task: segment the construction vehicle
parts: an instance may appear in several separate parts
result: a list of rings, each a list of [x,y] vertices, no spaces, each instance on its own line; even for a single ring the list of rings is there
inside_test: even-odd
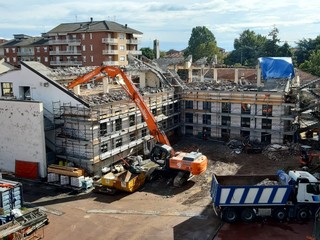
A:
[[[319,161],[320,157],[320,152],[318,152],[314,151],[312,147],[307,145],[301,145],[300,148],[300,160],[299,158],[300,167],[307,167],[309,168],[313,163],[314,159],[318,158]]]
[[[194,175],[198,175],[204,172],[207,168],[207,163],[208,161],[206,156],[199,152],[192,152],[188,153],[184,152],[175,152],[170,143],[165,133],[158,126],[155,118],[145,102],[139,91],[133,83],[120,68],[112,66],[100,66],[84,75],[79,77],[70,83],[66,88],[70,89],[82,83],[86,83],[95,77],[101,77],[101,75],[105,75],[113,79],[120,76],[122,81],[117,81],[136,105],[139,109],[146,123],[151,135],[154,137],[156,143],[150,153],[150,160],[158,165],[160,169],[176,173],[173,182],[174,186],[180,186],[189,179],[190,176]]]
[[[320,181],[308,172],[291,170],[288,174],[281,170],[274,175],[266,175],[246,176],[242,175],[236,176],[221,176],[213,175],[211,187],[211,196],[213,203],[213,208],[216,214],[223,220],[229,223],[233,223],[239,220],[246,222],[252,222],[258,217],[268,217],[270,216],[279,221],[285,221],[289,219],[297,219],[302,222],[308,221],[311,217],[315,215],[320,203]]]

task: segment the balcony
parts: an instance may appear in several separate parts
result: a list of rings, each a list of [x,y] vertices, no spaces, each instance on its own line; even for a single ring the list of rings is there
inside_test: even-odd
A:
[[[81,55],[81,52],[79,51],[50,51],[50,55]]]
[[[102,38],[102,43],[111,44],[117,44],[118,43],[118,39],[114,38]]]
[[[117,61],[103,61],[103,65],[110,66],[118,66],[119,64],[119,62]]]
[[[17,54],[17,56],[34,56],[35,52],[33,51],[18,51]]]
[[[53,66],[82,66],[82,61],[50,61],[50,65]]]
[[[102,54],[105,55],[118,55],[119,53],[119,51],[117,50],[103,50]]]
[[[127,52],[130,54],[135,55],[142,55],[142,51],[135,50],[131,50]]]
[[[138,40],[136,39],[127,39],[126,43],[129,44],[138,44]]]
[[[81,40],[79,39],[57,39],[55,40],[49,40],[49,45],[65,45],[76,46],[80,46],[81,44]]]

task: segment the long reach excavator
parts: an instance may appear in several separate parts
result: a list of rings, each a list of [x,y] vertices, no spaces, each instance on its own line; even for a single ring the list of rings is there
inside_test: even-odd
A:
[[[154,137],[156,143],[150,153],[150,160],[158,164],[161,171],[165,171],[174,173],[173,185],[179,187],[188,180],[191,176],[200,174],[206,171],[208,162],[207,157],[198,151],[188,153],[186,152],[175,152],[170,143],[164,131],[159,128],[156,120],[136,86],[134,84],[119,67],[111,66],[99,66],[93,70],[79,77],[68,84],[67,88],[71,89],[80,84],[89,82],[92,78],[99,79],[106,76],[113,79],[117,77],[121,77],[124,83],[117,81],[136,105],[139,109],[146,123],[151,135]]]

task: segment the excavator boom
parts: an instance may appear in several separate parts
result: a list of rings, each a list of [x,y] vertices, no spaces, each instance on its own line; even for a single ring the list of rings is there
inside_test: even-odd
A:
[[[101,66],[76,79],[69,84],[66,88],[70,89],[80,84],[88,82],[97,75],[102,74],[107,74],[110,78],[114,78],[120,75],[125,84],[119,83],[129,96],[135,103],[139,109],[147,125],[151,135],[155,138],[156,142],[162,143],[170,146],[170,143],[164,132],[158,127],[157,122],[148,107],[144,101],[142,96],[136,87],[130,79],[128,79],[126,75],[120,68],[112,66]]]

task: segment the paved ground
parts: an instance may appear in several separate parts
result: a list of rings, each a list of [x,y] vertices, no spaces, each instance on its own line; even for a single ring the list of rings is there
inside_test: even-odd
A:
[[[312,223],[303,225],[292,223],[277,223],[266,221],[249,224],[223,224],[215,215],[210,204],[210,182],[212,173],[221,174],[270,174],[275,173],[277,169],[291,169],[297,167],[298,163],[296,158],[285,153],[276,160],[271,160],[262,154],[243,154],[235,155],[226,146],[216,142],[185,138],[175,149],[188,151],[198,149],[209,157],[208,171],[203,175],[194,177],[185,187],[179,189],[168,186],[166,178],[160,178],[146,185],[138,191],[132,194],[121,193],[113,196],[99,194],[89,191],[79,194],[64,190],[45,184],[37,184],[30,182],[24,183],[24,197],[26,202],[40,207],[47,212],[50,223],[45,228],[44,239],[85,239],[149,239],[176,240],[213,239],[218,240],[241,239],[303,239],[312,233]]]

